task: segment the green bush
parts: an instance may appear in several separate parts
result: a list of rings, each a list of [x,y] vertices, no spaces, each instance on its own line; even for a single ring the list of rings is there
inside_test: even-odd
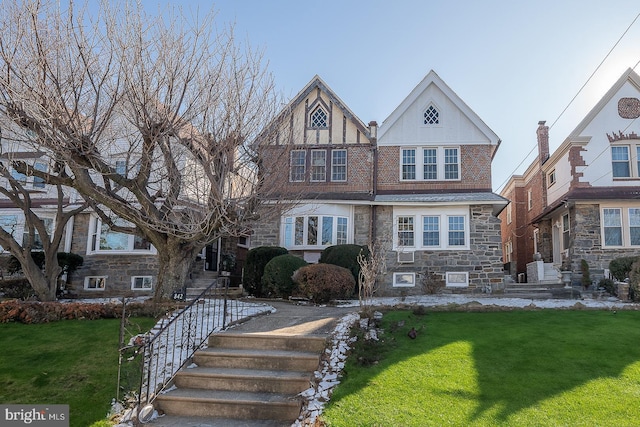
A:
[[[59,266],[62,267],[62,274],[66,273],[70,275],[78,269],[83,263],[83,257],[74,253],[62,252],[58,252],[57,257]],[[22,271],[22,267],[18,260],[12,254],[7,264],[7,269],[10,274],[14,274]],[[38,267],[43,268],[45,263],[44,256],[44,252],[32,252],[31,256]]]
[[[632,264],[631,268],[629,272],[629,297],[632,301],[636,302],[640,302],[640,259]]]
[[[355,285],[355,280],[350,271],[346,268],[330,264],[313,264],[301,268],[296,271],[293,276],[293,281],[297,284],[299,293],[316,303],[326,303],[332,300],[339,299],[344,299],[352,296]]]
[[[609,268],[610,272],[617,280],[622,281],[626,280],[629,276],[632,266],[640,257],[622,257],[612,260],[609,264]]]
[[[598,288],[603,288],[608,294],[612,296],[616,296],[617,294],[617,290],[615,284],[615,283],[612,279],[606,278],[602,278],[598,283]]]
[[[357,285],[360,267],[357,261],[358,254],[362,253],[366,256],[370,255],[369,249],[366,245],[345,244],[339,245],[330,246],[324,249],[320,256],[319,263],[331,264],[346,268],[351,272]]]
[[[35,295],[34,291],[29,282],[26,278],[22,277],[15,278],[11,278],[0,281],[0,292],[4,298],[14,298],[24,300],[32,299]]]
[[[262,280],[265,267],[274,257],[288,253],[287,249],[282,247],[266,246],[259,246],[248,251],[244,269],[243,287],[246,289],[249,294],[257,297],[261,297],[265,295],[262,286]]]
[[[283,254],[275,257],[268,262],[264,269],[264,274],[262,278],[262,290],[270,296],[287,298],[292,295],[295,286],[292,277],[296,270],[309,264],[301,258],[290,254]]]

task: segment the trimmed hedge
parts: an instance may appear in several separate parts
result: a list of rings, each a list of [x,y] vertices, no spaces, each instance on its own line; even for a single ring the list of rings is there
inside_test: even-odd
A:
[[[293,280],[298,286],[298,292],[312,301],[316,303],[326,303],[332,300],[348,298],[352,296],[356,283],[350,271],[346,268],[331,264],[314,264],[299,268],[293,275]]]
[[[249,294],[257,297],[261,297],[265,295],[262,285],[262,279],[264,274],[264,270],[269,261],[270,261],[277,256],[287,254],[288,250],[282,247],[266,246],[261,246],[249,250],[245,261],[243,286]]]
[[[302,267],[309,265],[304,259],[290,254],[284,254],[276,257],[269,261],[265,267],[262,279],[263,291],[268,293],[270,296],[286,298],[292,295],[295,287],[292,277],[295,271]]]
[[[371,255],[366,245],[344,244],[342,245],[336,245],[325,248],[322,253],[318,262],[335,265],[346,268],[351,272],[354,279],[357,285],[360,268],[357,259],[358,255],[362,252],[367,256]]]
[[[611,274],[619,281],[623,281],[627,279],[634,263],[640,259],[640,257],[623,257],[612,260],[609,264],[609,269]]]

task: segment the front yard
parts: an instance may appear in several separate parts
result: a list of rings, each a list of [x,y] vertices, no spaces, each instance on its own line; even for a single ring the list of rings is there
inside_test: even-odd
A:
[[[353,355],[349,358],[342,383],[337,387],[322,417],[328,426],[482,426],[579,425],[635,426],[640,418],[640,311],[584,311],[541,310],[475,313],[393,311],[384,315],[382,328],[385,332],[379,345],[366,345],[359,340]],[[407,335],[412,326],[417,330],[417,337],[411,340]]]

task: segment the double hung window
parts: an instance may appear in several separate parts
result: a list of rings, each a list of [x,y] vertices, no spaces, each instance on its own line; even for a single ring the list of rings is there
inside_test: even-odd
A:
[[[403,181],[434,181],[438,180],[453,181],[460,180],[460,149],[457,147],[407,147],[400,149],[400,179]]]

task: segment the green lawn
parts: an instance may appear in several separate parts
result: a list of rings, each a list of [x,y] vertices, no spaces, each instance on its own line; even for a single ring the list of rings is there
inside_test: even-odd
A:
[[[98,320],[69,320],[43,324],[22,324],[16,323],[0,324],[1,347],[0,366],[0,402],[22,404],[70,404],[70,426],[86,427],[98,420],[104,419],[110,408],[111,399],[116,396],[118,361],[118,345],[120,322],[117,318]],[[133,320],[143,330],[148,330],[156,323],[151,317]],[[139,328],[130,326],[131,333],[137,333]]]
[[[396,311],[385,314],[383,343],[374,348],[357,348],[348,361],[342,382],[336,389],[322,416],[328,426],[442,426],[640,426],[640,311],[554,311],[546,310],[478,313],[435,312],[424,315]],[[368,365],[355,362],[368,355],[380,355],[380,362]],[[406,334],[412,326],[418,330],[418,337],[412,341]],[[405,326],[397,326],[402,319]]]

